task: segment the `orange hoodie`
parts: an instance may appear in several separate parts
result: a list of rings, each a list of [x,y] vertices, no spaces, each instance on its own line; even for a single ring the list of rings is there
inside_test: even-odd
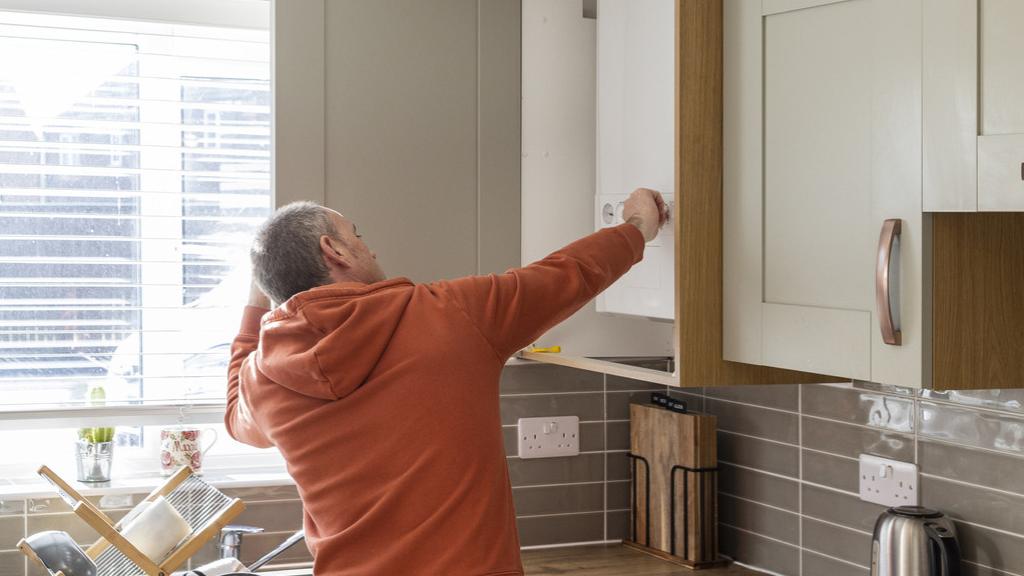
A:
[[[299,293],[273,311],[248,306],[233,346],[228,378],[226,425],[234,439],[259,447],[278,447],[304,503],[304,525],[317,576],[499,576],[523,574],[499,411],[499,378],[506,359],[587,303],[643,257],[644,239],[635,226],[625,224],[590,235],[534,264],[499,275],[479,276],[419,285],[400,277],[370,285],[342,282]]]

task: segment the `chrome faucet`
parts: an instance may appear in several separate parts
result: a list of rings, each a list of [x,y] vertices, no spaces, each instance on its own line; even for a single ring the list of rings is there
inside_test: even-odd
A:
[[[220,558],[232,558],[239,559],[243,535],[260,533],[265,530],[259,527],[243,525],[228,525],[221,530],[218,548]],[[248,569],[254,571],[272,560],[300,541],[304,540],[304,530],[299,530],[291,535],[273,550],[251,564]]]
[[[243,534],[253,534],[263,532],[263,528],[253,526],[241,525],[227,525],[221,529],[220,536],[218,544],[219,558],[232,558],[239,559]]]

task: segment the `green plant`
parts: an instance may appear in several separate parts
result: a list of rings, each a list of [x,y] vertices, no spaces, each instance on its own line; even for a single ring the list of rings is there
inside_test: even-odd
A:
[[[100,443],[113,441],[115,428],[111,427],[92,427],[90,428],[81,428],[77,431],[79,439],[90,443]],[[101,386],[95,386],[89,392],[89,401],[92,406],[100,406],[105,405],[105,389]]]

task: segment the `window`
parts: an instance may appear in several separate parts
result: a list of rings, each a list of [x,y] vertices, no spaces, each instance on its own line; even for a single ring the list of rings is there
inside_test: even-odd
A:
[[[270,126],[269,37],[267,31],[0,11],[0,233],[0,407],[86,404],[90,388],[103,387],[108,403],[184,403],[223,400],[228,346],[236,331],[249,284],[248,247],[255,229],[270,211]]]

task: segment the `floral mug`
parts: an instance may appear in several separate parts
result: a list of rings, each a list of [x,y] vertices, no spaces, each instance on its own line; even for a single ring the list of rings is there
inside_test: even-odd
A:
[[[202,474],[202,458],[216,442],[217,438],[216,430],[210,429],[203,429],[181,426],[160,429],[160,463],[162,475],[169,476],[185,465],[189,466],[195,474]],[[204,432],[212,436],[212,440],[204,449],[201,445],[201,436],[205,436]]]

